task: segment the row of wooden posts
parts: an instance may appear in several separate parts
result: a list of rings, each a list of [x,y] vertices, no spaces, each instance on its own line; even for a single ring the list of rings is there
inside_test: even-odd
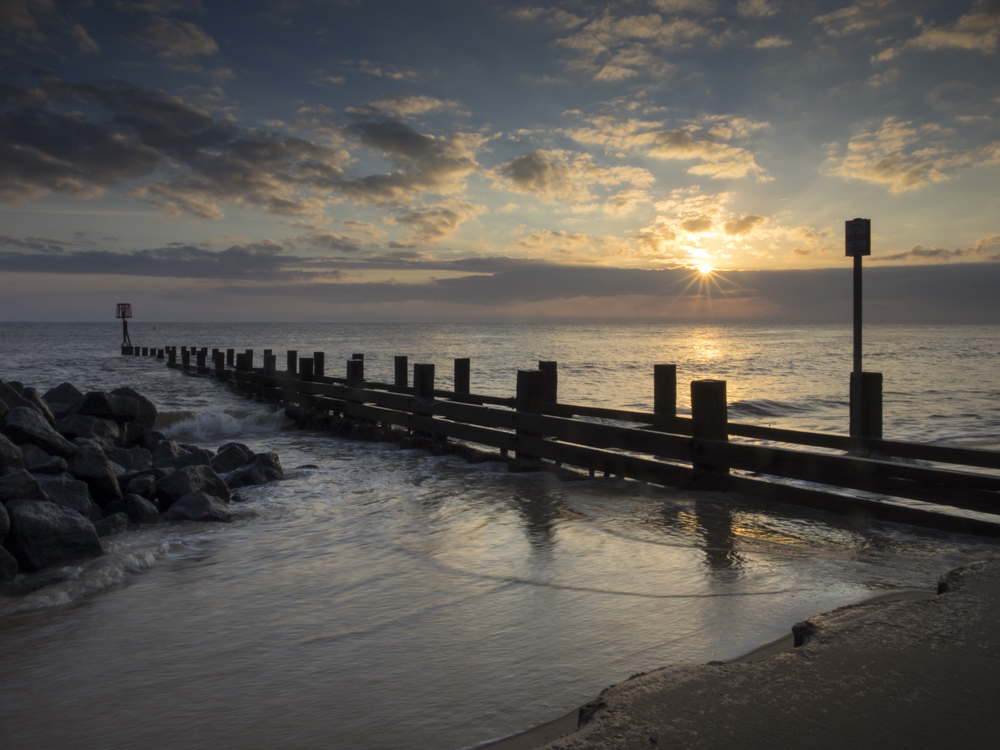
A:
[[[344,378],[327,376],[324,352],[301,358],[296,350],[286,352],[285,368],[279,371],[274,350],[263,350],[263,367],[254,367],[254,350],[165,347],[141,352],[167,361],[167,366],[224,380],[246,395],[285,404],[340,425],[361,423],[406,429],[414,434],[442,440],[449,438],[493,447],[520,463],[576,466],[596,472],[686,488],[728,490],[847,514],[858,519],[880,519],[1000,537],[1000,516],[995,520],[940,513],[931,509],[887,502],[880,498],[843,494],[842,488],[1000,515],[1000,477],[965,468],[1000,469],[999,452],[882,439],[881,377],[868,379],[870,391],[865,394],[864,434],[849,436],[729,422],[725,380],[696,380],[691,383],[691,417],[677,416],[677,367],[669,363],[653,367],[653,412],[637,411],[559,403],[557,362],[540,360],[538,370],[518,370],[516,394],[509,398],[471,393],[469,358],[455,359],[453,390],[435,388],[435,365],[419,363],[410,366],[407,356],[395,356],[393,383],[366,381],[364,354],[347,359]],[[730,441],[731,437],[848,452],[840,455]],[[949,469],[893,459],[950,464]],[[596,423],[595,418],[618,424]]]

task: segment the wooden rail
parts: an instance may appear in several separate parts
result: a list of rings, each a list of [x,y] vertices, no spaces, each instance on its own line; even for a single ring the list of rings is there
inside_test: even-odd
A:
[[[569,466],[671,486],[731,491],[847,514],[855,518],[891,521],[1000,537],[1000,475],[970,469],[1000,470],[1000,452],[882,439],[880,422],[874,436],[852,437],[727,422],[724,380],[692,382],[692,417],[676,416],[676,368],[658,364],[654,373],[654,412],[623,410],[558,403],[556,362],[542,362],[538,371],[518,371],[518,392],[512,399],[470,393],[468,360],[456,360],[455,391],[434,388],[434,365],[414,364],[414,384],[409,384],[406,357],[396,357],[395,383],[365,381],[363,354],[348,360],[346,378],[326,376],[323,353],[301,358],[289,351],[286,370],[276,370],[276,357],[266,349],[263,368],[253,367],[253,352],[213,351],[211,368],[207,366],[207,349],[182,348],[182,361],[178,364],[176,346],[165,349],[169,366],[225,380],[247,396],[283,404],[302,421],[340,430],[366,424],[385,435],[400,428],[433,446],[451,439],[495,448],[524,466]],[[996,515],[995,519],[948,513],[929,507],[890,501],[888,497]],[[764,445],[729,440],[731,436],[773,443]],[[841,453],[809,451],[785,446],[807,446]],[[871,407],[881,413],[881,402]]]

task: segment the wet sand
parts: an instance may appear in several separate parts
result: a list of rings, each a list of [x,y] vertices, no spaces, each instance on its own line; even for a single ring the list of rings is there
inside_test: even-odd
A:
[[[605,690],[591,703],[539,728],[489,746],[493,750],[584,750],[663,747],[704,748],[841,748],[853,746],[924,748],[960,747],[965,748],[996,747],[1000,736],[1000,606],[1000,559],[959,568],[943,577],[937,596],[932,592],[904,592],[837,609],[797,624],[789,635],[728,663],[668,667],[635,677]]]

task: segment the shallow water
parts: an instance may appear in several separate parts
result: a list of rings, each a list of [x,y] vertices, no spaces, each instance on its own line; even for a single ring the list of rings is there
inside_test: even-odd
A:
[[[609,480],[561,481],[548,474],[509,474],[500,463],[468,464],[462,459],[284,429],[283,415],[238,398],[213,381],[186,377],[153,360],[115,356],[115,326],[66,326],[62,332],[0,325],[1,376],[45,389],[69,378],[84,390],[130,384],[156,400],[173,437],[213,447],[234,438],[280,454],[288,479],[249,491],[230,525],[162,524],[108,540],[109,554],[87,565],[61,570],[66,580],[19,599],[0,601],[0,722],[10,747],[336,747],[369,748],[467,747],[553,719],[631,674],[666,664],[728,659],[787,632],[792,622],[897,586],[931,588],[942,571],[996,552],[991,541],[888,525],[856,530],[840,517],[722,495],[691,493]],[[131,326],[135,344],[219,346],[327,351],[328,373],[354,351],[365,351],[368,377],[390,379],[393,354],[439,363],[439,382],[448,387],[450,357],[473,357],[473,391],[511,395],[515,369],[545,358],[559,360],[561,401],[649,409],[653,362],[676,361],[681,382],[698,377],[728,378],[732,419],[844,432],[850,338],[834,328],[590,326],[162,326],[153,334]],[[996,447],[1000,430],[995,370],[998,328],[872,329],[870,350],[886,375],[886,435]]]

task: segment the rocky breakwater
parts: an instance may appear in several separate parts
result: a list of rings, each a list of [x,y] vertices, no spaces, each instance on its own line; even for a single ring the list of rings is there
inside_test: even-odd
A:
[[[124,532],[131,526],[169,521],[230,521],[229,502],[240,498],[231,491],[284,478],[280,461],[276,453],[255,453],[241,443],[228,443],[213,451],[172,441],[154,428],[158,410],[152,402],[131,388],[83,393],[67,382],[43,394],[20,383],[0,381],[0,592],[20,573],[34,573],[50,567],[104,554],[101,538]]]

